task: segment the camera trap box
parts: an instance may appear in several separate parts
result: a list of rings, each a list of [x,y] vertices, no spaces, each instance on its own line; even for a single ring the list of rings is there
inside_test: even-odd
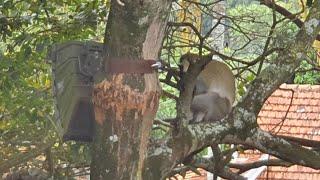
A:
[[[60,136],[66,141],[71,140],[88,142],[92,141],[94,130],[94,112],[91,99],[94,81],[94,75],[102,68],[103,58],[103,44],[95,42],[83,42],[73,41],[60,44],[53,45],[49,51],[48,58],[52,65],[52,70],[53,94],[55,102],[55,120],[54,122]]]

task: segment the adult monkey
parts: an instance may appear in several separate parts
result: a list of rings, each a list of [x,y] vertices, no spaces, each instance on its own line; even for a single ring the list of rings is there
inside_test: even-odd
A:
[[[235,78],[230,68],[224,63],[216,60],[213,60],[203,67],[203,69],[198,76],[197,79],[194,92],[194,96],[191,105],[191,110],[193,114],[193,117],[190,123],[205,122],[209,122],[221,120],[223,118],[230,112],[235,99]],[[191,63],[195,63],[193,58],[189,55],[187,56],[183,56],[181,59],[182,66],[183,68],[183,72],[186,72],[190,64]]]

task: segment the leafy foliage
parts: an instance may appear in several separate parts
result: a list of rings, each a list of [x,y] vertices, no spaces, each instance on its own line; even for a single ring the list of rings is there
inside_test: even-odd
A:
[[[0,2],[0,146],[0,159],[4,160],[9,158],[20,152],[30,150],[37,147],[48,136],[56,138],[54,130],[51,125],[51,121],[53,113],[53,104],[51,90],[51,70],[50,65],[45,61],[47,52],[52,44],[72,40],[92,40],[101,41],[103,37],[104,23],[109,5],[109,3],[102,0],[48,1],[44,0],[38,1],[29,0],[25,1],[18,1],[5,0]],[[72,164],[81,162],[87,164],[88,162],[88,145],[59,143],[54,146],[52,152],[56,155],[54,161],[58,164]],[[61,173],[68,173],[69,169],[63,170],[62,168]],[[32,161],[34,166],[38,166],[39,162]],[[67,149],[73,149],[71,152]]]

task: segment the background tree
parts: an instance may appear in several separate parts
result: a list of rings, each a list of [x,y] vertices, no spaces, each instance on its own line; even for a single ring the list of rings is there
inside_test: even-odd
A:
[[[55,172],[51,171],[54,176],[74,176],[73,167],[88,167],[90,160],[88,153],[88,146],[77,143],[65,144],[57,140],[51,126],[52,107],[50,89],[51,82],[49,66],[43,62],[48,46],[55,42],[94,39],[101,42],[105,37],[106,51],[109,57],[128,57],[134,59],[157,59],[160,53],[164,65],[163,72],[159,77],[164,89],[159,112],[152,131],[153,111],[146,116],[139,112],[146,107],[156,108],[158,92],[156,75],[133,76],[127,75],[108,76],[104,81],[96,81],[94,100],[96,104],[96,112],[106,111],[95,118],[104,121],[103,125],[98,124],[97,136],[94,143],[91,169],[92,175],[96,179],[109,177],[154,179],[170,177],[178,173],[183,175],[187,169],[197,172],[196,168],[202,168],[224,178],[241,180],[241,176],[229,170],[231,153],[243,148],[256,149],[279,158],[273,165],[296,164],[320,169],[320,155],[318,151],[300,145],[292,139],[288,140],[261,130],[256,123],[257,116],[266,98],[295,72],[299,71],[297,82],[317,83],[318,77],[312,74],[319,70],[312,45],[315,39],[319,37],[320,1],[313,1],[312,7],[298,6],[300,1],[256,1],[252,4],[244,1],[244,6],[232,2],[224,14],[215,9],[221,1],[146,1],[112,1],[110,10],[110,3],[103,1],[70,1],[62,3],[54,1],[4,1],[0,3],[1,10],[0,21],[1,42],[0,80],[1,156],[5,161],[0,162],[0,169],[3,173],[13,166],[24,166],[31,158],[40,155],[31,148],[43,146],[41,135],[48,142],[44,149],[54,144],[47,156],[53,155],[53,164]],[[200,71],[199,65],[211,59],[212,54],[225,61],[234,71],[237,79],[238,93],[238,102],[229,115],[222,122],[189,125],[187,117],[189,110],[195,78]],[[109,108],[107,102],[97,102],[98,92],[105,96],[117,90],[124,90],[129,94],[136,96],[139,107],[125,109],[119,120]],[[180,56],[190,52],[194,53],[192,57],[198,59],[198,64],[192,67],[191,73],[181,78],[177,67]],[[229,34],[228,45],[221,49],[212,45],[216,37],[215,33],[220,26]],[[214,156],[210,158],[204,158],[196,155],[202,149],[209,146],[215,147],[219,144],[236,144],[236,148],[213,148]],[[199,21],[201,15],[215,20],[205,28]],[[100,86],[106,86],[110,82],[115,82],[108,93],[99,90]],[[124,102],[130,102],[120,95],[116,110],[121,110]],[[22,151],[35,152],[26,159],[19,156]],[[44,163],[33,160],[32,164],[42,168]],[[304,23],[301,14],[307,11],[308,15]],[[142,101],[143,97],[155,98],[148,102]],[[109,141],[115,133],[119,141]],[[105,33],[104,20],[108,14],[108,21]],[[171,104],[170,109],[161,107],[165,104]],[[270,165],[270,161],[259,165]],[[128,132],[132,133],[134,138],[130,138]],[[147,139],[151,140],[147,148]],[[138,89],[136,94],[131,89]],[[181,84],[185,85],[180,92]],[[117,81],[122,78],[126,81]],[[175,104],[177,109],[172,110]],[[24,129],[32,131],[20,131]]]

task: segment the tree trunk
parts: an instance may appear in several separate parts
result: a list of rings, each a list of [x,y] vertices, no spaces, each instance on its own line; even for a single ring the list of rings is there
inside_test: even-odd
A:
[[[93,96],[96,124],[96,133],[92,148],[91,179],[142,179],[142,170],[144,166],[144,159],[146,158],[148,141],[153,122],[157,109],[159,100],[160,90],[157,74],[122,74],[104,74],[103,80],[96,83],[94,89]],[[161,48],[166,24],[171,2],[166,0],[141,0],[125,1],[113,0],[111,3],[111,8],[106,28],[105,46],[106,52],[106,62],[111,58],[136,60],[157,59]]]

